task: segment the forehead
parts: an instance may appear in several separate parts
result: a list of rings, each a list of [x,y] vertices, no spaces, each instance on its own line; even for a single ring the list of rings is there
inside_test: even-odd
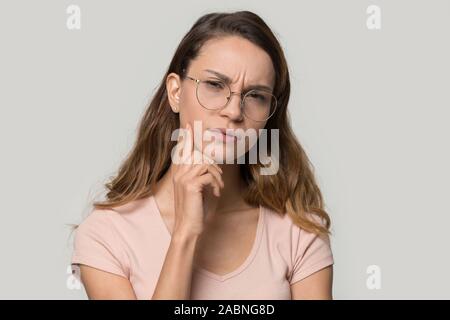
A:
[[[191,63],[191,70],[204,73],[205,69],[213,70],[226,75],[234,82],[238,82],[240,78],[244,78],[246,82],[251,84],[255,83],[273,86],[275,73],[270,56],[262,49],[251,42],[241,37],[235,36],[226,36],[228,37],[215,38],[208,41],[202,46],[197,57]]]

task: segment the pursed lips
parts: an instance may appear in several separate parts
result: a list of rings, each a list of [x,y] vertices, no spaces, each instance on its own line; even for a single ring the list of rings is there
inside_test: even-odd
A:
[[[239,139],[238,135],[236,135],[232,132],[235,130],[231,129],[227,129],[230,131],[228,133],[226,128],[211,128],[207,130],[209,130],[215,132],[221,133],[222,134],[224,138],[229,137],[228,139],[232,138],[233,139],[237,140]]]

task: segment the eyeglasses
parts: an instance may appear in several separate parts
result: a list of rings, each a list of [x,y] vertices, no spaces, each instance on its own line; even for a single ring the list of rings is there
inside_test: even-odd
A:
[[[252,120],[262,122],[268,120],[275,112],[277,105],[277,98],[270,92],[265,90],[255,89],[251,90],[244,94],[242,93],[232,92],[228,84],[220,80],[201,80],[188,76],[185,77],[196,82],[196,97],[201,106],[209,110],[219,110],[225,108],[230,101],[233,94],[236,94],[240,96],[240,106],[245,116]]]

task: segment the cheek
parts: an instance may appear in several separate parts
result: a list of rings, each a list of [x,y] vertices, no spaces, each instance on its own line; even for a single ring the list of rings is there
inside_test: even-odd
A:
[[[201,121],[203,126],[205,126],[205,120],[206,114],[201,106],[198,102],[194,91],[193,93],[183,91],[180,97],[180,103],[179,101],[180,110],[179,114],[180,118],[180,125],[185,128],[186,123],[190,123],[192,128],[194,125],[194,121]]]
[[[194,146],[197,150],[201,151],[205,147],[201,140],[204,135],[204,132],[213,121],[209,120],[213,115],[209,114],[209,110],[204,109],[199,103],[196,97],[195,91],[192,93],[184,91],[180,96],[180,126],[184,128],[188,122],[190,124],[194,134],[196,136],[194,140]]]
[[[269,134],[268,130],[263,130],[265,126],[266,123],[252,123],[252,130],[254,130],[257,138],[256,141],[250,141],[251,145],[249,145],[249,148],[252,148],[254,145],[259,143],[259,140],[264,131],[265,131],[266,137],[268,133]]]

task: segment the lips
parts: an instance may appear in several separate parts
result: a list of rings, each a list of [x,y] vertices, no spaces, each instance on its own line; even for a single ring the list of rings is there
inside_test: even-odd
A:
[[[227,133],[226,128],[210,128],[209,130],[214,132],[218,132],[222,134],[224,138],[228,139],[226,140],[235,139],[233,140],[238,140],[239,138],[238,136],[233,134],[232,131],[234,130],[229,130],[231,131]]]

